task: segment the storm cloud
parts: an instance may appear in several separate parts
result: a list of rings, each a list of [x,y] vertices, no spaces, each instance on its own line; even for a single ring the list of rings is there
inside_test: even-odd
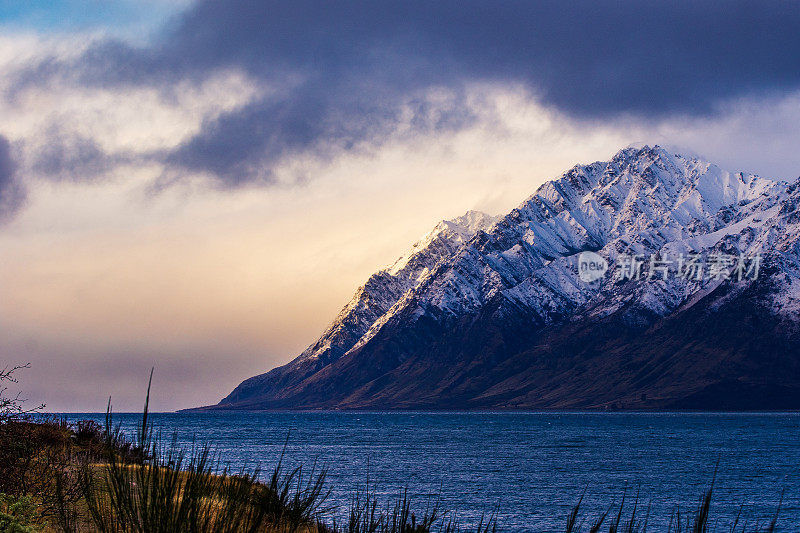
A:
[[[61,77],[82,85],[107,87],[152,86],[168,93],[179,81],[199,81],[234,68],[244,72],[263,89],[262,94],[244,107],[205,120],[197,134],[165,153],[152,154],[179,174],[184,171],[208,173],[224,185],[273,181],[272,168],[288,156],[310,152],[323,155],[380,143],[402,124],[418,132],[459,129],[474,118],[462,94],[472,84],[521,85],[545,105],[577,118],[608,119],[622,116],[656,120],[668,116],[712,116],[722,104],[735,98],[781,96],[800,89],[800,5],[793,2],[651,2],[579,0],[575,2],[541,1],[441,0],[340,1],[304,0],[289,2],[251,0],[199,1],[173,21],[154,44],[138,48],[110,38],[96,43],[75,60],[48,59],[22,72],[14,84],[15,90]],[[444,103],[430,97],[432,91],[446,95]],[[57,162],[71,160],[64,154]]]

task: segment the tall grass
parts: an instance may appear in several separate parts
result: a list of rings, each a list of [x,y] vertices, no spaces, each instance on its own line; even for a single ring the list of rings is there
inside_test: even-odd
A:
[[[432,532],[451,533],[471,531],[478,533],[493,533],[497,531],[496,513],[482,516],[477,526],[470,529],[461,527],[455,514],[442,508],[439,499],[432,501],[419,515],[412,510],[412,503],[406,488],[395,502],[388,501],[383,507],[369,488],[368,481],[364,490],[356,490],[349,506],[348,519],[341,525],[334,519],[332,525],[318,523],[318,530],[322,533],[425,533]]]
[[[101,532],[131,532],[142,533],[165,532],[200,532],[241,533],[264,531],[283,531],[292,532],[312,527],[328,509],[325,505],[329,493],[324,490],[326,472],[313,469],[306,475],[301,466],[286,472],[283,467],[283,454],[266,483],[261,483],[259,469],[232,472],[205,444],[188,450],[179,447],[174,439],[165,445],[159,435],[154,433],[149,417],[149,385],[141,423],[134,443],[127,442],[119,426],[114,426],[110,403],[106,417],[105,434],[110,452],[106,463],[98,467],[89,465],[83,469],[82,484],[85,499],[94,527]]]
[[[647,533],[650,516],[649,504],[645,509],[644,516],[642,516],[638,492],[630,510],[626,509],[624,492],[619,506],[613,505],[591,521],[581,516],[582,496],[572,510],[566,521],[565,533],[580,533],[584,531],[591,533],[598,533],[606,530],[610,533]],[[783,497],[774,515],[766,525],[757,524],[750,526],[746,520],[742,522],[742,512],[740,511],[733,523],[724,528],[716,523],[711,523],[711,506],[716,476],[716,472],[708,490],[704,492],[694,512],[684,516],[681,515],[680,509],[676,507],[671,514],[666,533],[707,533],[721,531],[732,533],[772,533],[776,532]],[[589,525],[584,530],[579,523],[587,521]]]

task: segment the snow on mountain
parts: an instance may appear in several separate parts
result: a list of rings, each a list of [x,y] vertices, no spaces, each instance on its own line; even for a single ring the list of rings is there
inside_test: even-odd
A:
[[[451,255],[447,253],[439,253],[441,246],[461,245],[470,239],[480,230],[487,230],[498,218],[479,211],[471,210],[461,216],[450,220],[441,221],[427,234],[414,244],[408,252],[402,256],[386,270],[390,275],[408,278],[408,273],[413,273],[418,279],[428,271],[428,267],[433,265],[436,261],[429,265],[431,257],[441,258]],[[409,264],[427,265],[420,270]]]
[[[770,228],[780,201],[785,198],[786,183],[746,174],[727,172],[712,164],[671,154],[658,147],[620,151],[610,162],[576,166],[557,180],[545,183],[536,193],[489,229],[485,237],[476,237],[398,301],[388,314],[382,316],[359,342],[362,346],[387,322],[405,306],[417,306],[416,316],[435,310],[458,315],[474,311],[499,294],[508,300],[531,309],[544,323],[586,304],[602,292],[611,310],[618,306],[625,293],[608,294],[614,288],[607,285],[588,285],[578,279],[574,255],[583,250],[595,250],[613,259],[623,252],[650,255],[663,251],[672,254],[710,249],[732,234],[748,233],[761,224],[762,232]],[[637,297],[654,312],[662,316],[675,308],[687,292],[698,290],[699,286],[678,283],[670,288],[655,284],[643,285]],[[736,252],[755,253],[769,243],[753,239],[749,247],[744,235],[738,243]]]
[[[476,211],[439,224],[405,255],[371,277],[318,340],[290,364],[244,382],[219,407],[243,405],[371,405],[372,397],[390,405],[413,394],[425,394],[427,405],[437,405],[429,390],[454,399],[455,383],[467,378],[443,377],[456,371],[442,367],[442,381],[431,382],[424,393],[403,382],[412,370],[398,373],[407,360],[434,369],[444,353],[459,353],[458,364],[467,368],[479,362],[465,361],[465,354],[499,353],[504,358],[528,349],[521,339],[536,343],[536,332],[612,319],[643,329],[670,317],[687,315],[701,301],[701,311],[722,308],[747,291],[757,294],[758,309],[766,308],[796,325],[800,308],[800,185],[738,172],[729,172],[696,157],[671,153],[659,147],[624,148],[609,161],[575,166],[557,179],[543,184],[533,195],[499,220]],[[588,284],[578,277],[577,254],[593,250],[614,264],[634,254],[647,262],[699,253],[706,259],[717,254],[763,256],[762,278],[742,281],[709,277],[654,276],[633,282],[620,282],[613,267],[599,280]],[[481,382],[488,392],[500,386],[473,375],[471,386],[462,389],[476,395]],[[492,339],[482,332],[497,330]]]

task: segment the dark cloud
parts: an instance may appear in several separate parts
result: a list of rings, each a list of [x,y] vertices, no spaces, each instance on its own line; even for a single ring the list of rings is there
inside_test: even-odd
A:
[[[463,103],[463,97],[457,97],[446,102],[433,104],[422,97],[411,96],[409,100],[373,101],[364,98],[364,93],[346,95],[313,90],[296,92],[289,98],[278,100],[259,100],[238,110],[226,114],[205,124],[200,133],[168,155],[165,160],[171,165],[200,172],[208,172],[223,178],[227,185],[239,185],[243,182],[256,180],[264,182],[273,181],[272,165],[285,156],[301,152],[313,146],[317,157],[329,156],[344,150],[364,150],[382,142],[402,120],[407,120],[413,132],[451,130],[470,122],[475,118]],[[403,118],[404,110],[409,118]]]
[[[39,175],[43,175],[54,180],[91,181],[103,175],[117,165],[130,160],[128,156],[117,154],[110,154],[104,151],[100,145],[92,139],[66,130],[57,126],[53,126],[47,132],[43,134],[37,147],[30,149],[29,157],[31,161],[30,170]]]
[[[22,206],[26,199],[26,191],[17,178],[17,166],[12,157],[12,152],[11,145],[7,139],[0,135],[0,223],[8,221]]]
[[[391,132],[409,108],[416,111],[410,122],[420,130],[458,127],[469,122],[469,111],[447,108],[441,121],[425,97],[426,89],[441,88],[457,96],[469,82],[522,83],[548,104],[574,116],[596,118],[632,115],[657,118],[675,114],[702,115],[713,113],[719,103],[734,97],[779,95],[800,88],[800,4],[793,2],[652,2],[597,0],[558,1],[486,0],[388,0],[294,1],[231,0],[199,2],[171,24],[158,43],[138,49],[112,40],[95,45],[75,63],[44,62],[29,71],[16,84],[37,83],[56,75],[70,75],[82,83],[112,86],[134,84],[154,85],[168,91],[177,80],[201,79],[230,67],[241,68],[261,84],[279,88],[277,93],[206,123],[198,134],[165,158],[175,168],[208,171],[229,184],[270,179],[270,167],[284,156],[308,150],[346,149],[367,141],[378,142]]]

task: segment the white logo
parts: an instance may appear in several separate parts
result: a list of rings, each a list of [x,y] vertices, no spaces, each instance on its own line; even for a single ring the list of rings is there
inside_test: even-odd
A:
[[[579,276],[582,281],[589,283],[597,280],[603,277],[603,276],[608,269],[608,262],[601,256],[594,252],[588,251],[584,251],[579,254],[578,263]]]

